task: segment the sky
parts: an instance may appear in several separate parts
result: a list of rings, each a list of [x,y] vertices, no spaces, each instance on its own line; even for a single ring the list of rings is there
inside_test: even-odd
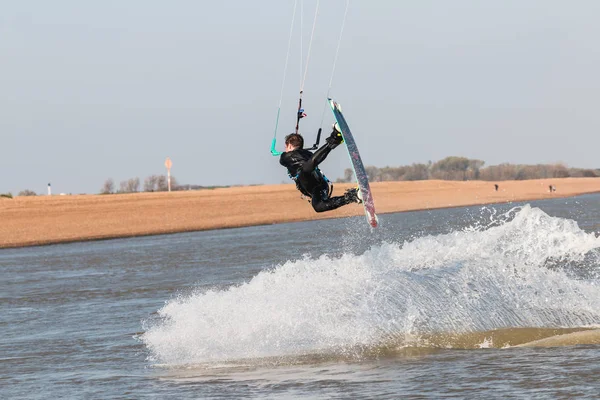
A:
[[[164,162],[167,156],[173,161],[172,174],[180,183],[202,185],[268,184],[290,182],[285,170],[269,152],[281,96],[281,115],[277,131],[278,150],[283,150],[283,137],[294,130],[296,109],[317,0],[304,0],[296,14],[285,81],[284,71],[294,0],[197,0],[106,0],[89,3],[77,0],[3,0],[0,25],[0,193],[30,190],[42,194],[50,182],[55,193],[98,193],[108,177],[116,182],[166,173]],[[321,0],[304,85],[303,105],[308,116],[301,121],[301,132],[311,145],[322,122],[326,133],[334,120],[326,106],[327,92],[341,104],[366,165],[397,166],[439,160],[447,156],[478,158],[493,166],[502,162],[529,164],[562,162],[572,167],[600,168],[600,92],[599,1],[507,0],[498,3],[473,0],[434,1],[350,0],[330,90],[329,86],[346,0]],[[322,170],[334,181],[351,165],[341,146],[322,165]]]

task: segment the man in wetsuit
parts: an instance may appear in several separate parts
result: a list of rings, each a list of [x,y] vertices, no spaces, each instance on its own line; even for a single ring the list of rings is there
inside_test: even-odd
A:
[[[321,172],[318,167],[331,151],[343,142],[342,135],[335,125],[330,137],[326,138],[326,144],[317,150],[314,154],[308,150],[303,148],[304,142],[303,138],[300,134],[294,133],[286,136],[285,141],[285,152],[281,154],[280,160],[280,164],[287,168],[289,176],[296,182],[297,189],[304,195],[311,198],[311,204],[316,212],[322,212],[332,210],[351,203],[362,203],[357,188],[350,189],[342,196],[330,197],[330,186],[329,182]]]

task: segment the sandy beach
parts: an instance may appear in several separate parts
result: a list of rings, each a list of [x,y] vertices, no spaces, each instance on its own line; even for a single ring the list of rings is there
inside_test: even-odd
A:
[[[195,191],[99,195],[45,196],[6,198],[0,198],[0,248],[16,247],[78,241],[215,229],[363,215],[362,205],[350,205],[331,212],[317,214],[307,201],[302,199],[292,184],[248,186]],[[417,210],[542,199],[573,196],[588,193],[600,192],[600,178],[564,178],[537,180],[493,182],[472,181],[468,182],[445,181],[381,182],[371,183],[378,214]],[[335,184],[334,196],[342,194],[349,184]],[[550,193],[548,185],[553,185],[557,190]],[[499,189],[495,191],[494,184],[499,184]]]

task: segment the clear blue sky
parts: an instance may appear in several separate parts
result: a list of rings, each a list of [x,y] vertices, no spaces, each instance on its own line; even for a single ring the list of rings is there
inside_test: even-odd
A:
[[[122,180],[164,173],[163,162],[168,155],[173,161],[173,174],[181,184],[221,185],[289,182],[285,171],[269,153],[281,87],[294,0],[222,1],[141,1],[20,0],[3,2],[0,17],[0,192],[30,189],[43,194],[49,181],[56,192],[97,193],[106,179]],[[382,167],[438,160],[450,154],[482,159],[489,165],[501,163],[563,163],[576,167],[600,168],[600,48],[596,42],[600,36],[600,1],[513,0],[498,2],[456,0],[448,1],[351,0],[331,94],[342,105],[366,164]],[[345,0],[324,0],[321,4],[305,89],[304,104],[308,115],[302,122],[303,132],[311,142],[321,121]],[[299,31],[296,27],[284,94],[279,133],[279,150],[284,135],[292,131],[300,81]],[[332,179],[342,176],[349,160],[340,147],[323,163],[323,170]],[[307,47],[316,0],[304,0],[304,51]],[[325,125],[330,126],[332,117],[325,113]]]

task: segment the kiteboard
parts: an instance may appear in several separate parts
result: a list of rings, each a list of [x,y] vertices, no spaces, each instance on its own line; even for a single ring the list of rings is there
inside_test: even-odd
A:
[[[367,174],[362,161],[355,141],[343,114],[342,113],[340,105],[333,100],[329,98],[328,101],[333,112],[335,118],[340,128],[351,162],[353,171],[357,181],[362,199],[365,213],[368,223],[373,227],[378,227],[378,219],[375,210],[374,201],[370,188]]]

